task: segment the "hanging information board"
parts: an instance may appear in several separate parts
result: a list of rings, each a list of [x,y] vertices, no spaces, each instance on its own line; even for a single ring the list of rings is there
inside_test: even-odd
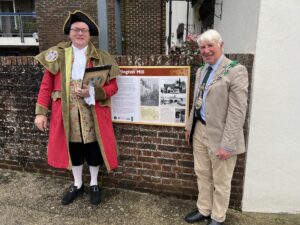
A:
[[[126,123],[145,124],[158,125],[177,126],[184,127],[187,119],[189,102],[190,68],[189,66],[120,66],[121,76],[117,77],[118,89],[118,93],[112,97],[112,114],[113,122]]]

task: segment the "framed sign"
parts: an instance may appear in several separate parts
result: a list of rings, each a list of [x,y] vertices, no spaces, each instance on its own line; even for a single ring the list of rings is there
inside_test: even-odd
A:
[[[190,66],[120,66],[121,75],[117,79],[119,89],[117,94],[112,97],[112,114],[113,122],[122,123],[149,124],[153,125],[176,126],[182,127],[185,126],[188,114],[190,79]]]

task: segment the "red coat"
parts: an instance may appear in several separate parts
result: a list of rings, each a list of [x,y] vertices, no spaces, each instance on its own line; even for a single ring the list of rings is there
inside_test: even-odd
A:
[[[52,97],[52,102],[49,131],[48,152],[48,164],[57,168],[66,168],[70,169],[72,165],[69,154],[68,147],[69,120],[68,109],[66,102],[67,96],[65,84],[65,74],[62,74],[59,70],[55,75],[46,69],[42,81],[37,101],[37,109],[47,110],[50,103],[51,95]],[[112,123],[110,101],[110,97],[116,93],[118,89],[117,83],[115,77],[103,86],[105,94],[105,99],[97,100],[95,106],[91,106],[95,123],[95,128],[97,140],[100,147],[103,159],[108,171],[109,171],[118,167],[118,161],[116,143]],[[90,60],[88,67],[93,67],[93,60]],[[96,57],[102,54],[98,53],[99,54],[93,53]]]

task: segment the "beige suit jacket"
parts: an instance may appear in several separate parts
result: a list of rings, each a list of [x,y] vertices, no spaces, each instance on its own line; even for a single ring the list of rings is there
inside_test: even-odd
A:
[[[215,79],[221,74],[222,74],[221,78],[217,80],[214,84],[208,87],[206,98],[206,124],[208,135],[209,147],[212,152],[216,152],[220,148],[228,148],[233,150],[232,154],[239,154],[245,152],[245,144],[243,130],[243,126],[245,122],[245,118],[247,105],[248,89],[248,74],[245,66],[239,64],[229,69],[228,73],[224,74],[225,69],[232,61],[225,57],[224,57],[217,69],[214,79]],[[194,125],[196,121],[194,114],[195,104],[195,99],[200,83],[201,78],[204,76],[205,68],[203,67],[198,69],[196,76],[193,104],[186,126],[186,130],[190,133],[191,140],[192,140]]]

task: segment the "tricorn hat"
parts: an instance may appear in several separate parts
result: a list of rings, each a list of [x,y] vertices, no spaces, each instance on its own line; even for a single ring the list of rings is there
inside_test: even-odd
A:
[[[97,25],[91,17],[79,10],[75,10],[74,12],[69,12],[69,14],[65,22],[63,27],[64,33],[68,35],[70,33],[71,25],[76,22],[83,22],[87,24],[89,28],[90,35],[93,36],[98,36],[99,32],[99,29]]]

